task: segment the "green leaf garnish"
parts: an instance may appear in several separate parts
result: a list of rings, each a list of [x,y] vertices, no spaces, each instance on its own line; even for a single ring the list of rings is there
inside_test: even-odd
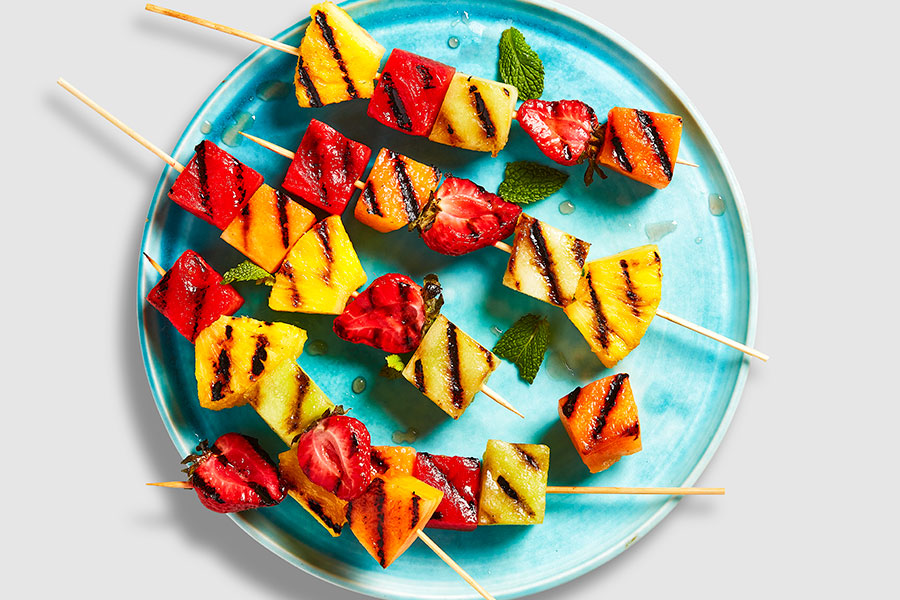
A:
[[[273,286],[275,282],[275,277],[271,274],[249,260],[245,260],[234,267],[225,272],[222,279],[219,283],[222,285],[238,282],[252,281],[258,284]]]
[[[518,204],[529,204],[545,198],[560,190],[568,178],[568,174],[551,167],[529,161],[517,161],[506,164],[504,179],[498,188],[498,193],[504,200]]]
[[[502,32],[499,44],[499,72],[502,81],[517,88],[519,93],[519,98],[523,100],[541,98],[544,86],[544,71],[542,62],[535,51],[528,45],[523,34],[516,28],[512,27]]]
[[[514,363],[518,369],[520,377],[531,385],[543,361],[550,340],[550,328],[548,320],[544,317],[536,314],[527,314],[514,323],[509,329],[504,332],[493,348],[493,352],[498,356]]]
[[[392,354],[385,357],[386,364],[382,366],[379,374],[384,377],[390,379],[396,379],[402,376],[402,372],[405,366],[401,357],[396,354]]]

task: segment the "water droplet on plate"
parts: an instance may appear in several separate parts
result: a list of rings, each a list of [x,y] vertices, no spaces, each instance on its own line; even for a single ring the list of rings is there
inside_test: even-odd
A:
[[[286,97],[292,86],[286,82],[275,80],[271,80],[261,83],[256,89],[256,96],[265,101],[269,101],[281,99]]]
[[[671,221],[664,221],[648,224],[645,227],[645,233],[649,241],[654,243],[659,241],[666,236],[676,230],[677,226],[677,222],[673,220]]]
[[[306,347],[306,352],[309,354],[314,356],[327,354],[328,350],[328,347],[326,342],[322,340],[312,340]]]
[[[695,244],[699,245],[702,244],[703,238],[699,236],[696,238],[695,239]]]
[[[222,142],[231,147],[237,147],[242,143],[243,137],[239,132],[251,129],[256,118],[252,114],[245,112],[240,112],[233,116],[234,123],[226,128],[222,135]]]
[[[560,203],[558,209],[561,214],[565,215],[569,215],[575,212],[576,206],[570,201],[567,200]]]
[[[551,351],[548,360],[547,372],[550,377],[556,379],[569,379],[575,376],[575,372],[569,364],[564,354],[559,351]]]
[[[715,216],[720,216],[725,213],[726,207],[724,200],[721,195],[717,194],[709,194],[708,198],[709,208],[710,213]]]
[[[202,124],[201,123],[200,131],[205,135],[209,133],[212,129],[212,123],[207,120],[204,120]]]
[[[367,386],[367,382],[365,378],[361,377],[356,377],[353,381],[351,387],[352,391],[356,394],[360,394],[365,391]]]
[[[502,329],[495,325],[492,325],[490,329],[491,329],[491,331],[494,335],[499,336],[503,333]]]
[[[453,49],[457,48],[459,46],[460,42],[459,38],[455,36],[451,36],[448,40],[448,46]]]
[[[393,432],[392,439],[395,444],[406,443],[412,443],[416,441],[417,437],[417,432],[414,428],[410,428],[405,431],[397,431]]]

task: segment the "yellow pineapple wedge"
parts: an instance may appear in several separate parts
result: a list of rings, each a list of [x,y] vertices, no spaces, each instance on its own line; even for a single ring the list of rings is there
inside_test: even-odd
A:
[[[276,434],[290,447],[296,435],[301,433],[313,422],[335,406],[295,361],[287,361],[276,367],[260,382],[258,392],[250,401],[251,405]]]
[[[580,331],[604,366],[611,368],[637,346],[654,316],[661,298],[661,262],[656,245],[646,245],[588,263],[575,295],[575,299],[564,309],[568,317]]]
[[[247,317],[223,316],[200,333],[195,342],[195,370],[200,404],[205,408],[217,410],[245,404],[257,395],[260,382],[268,373],[284,362],[294,362],[301,355],[307,336],[306,331],[290,324],[263,322]]]
[[[402,373],[404,377],[452,418],[459,419],[481,387],[499,364],[496,356],[458,328],[443,316],[439,315],[429,329]]]
[[[333,215],[323,220],[300,238],[287,255],[275,276],[275,283],[269,296],[269,306],[272,310],[295,312],[340,315],[355,290],[365,284],[367,277],[339,216]]]
[[[571,302],[575,294],[590,244],[522,213],[516,226],[514,242],[503,281],[506,286],[551,304],[563,307]]]
[[[526,525],[542,523],[544,518],[546,489],[549,467],[550,449],[547,445],[531,444],[515,444],[497,440],[489,440],[483,457],[482,466],[481,492],[479,500],[478,525]]]
[[[300,46],[300,53],[295,74],[295,89],[298,102],[301,107],[317,107],[358,98],[371,98],[375,80],[385,49],[368,32],[353,21],[346,11],[331,2],[323,2],[310,7],[311,20]]]
[[[347,514],[351,530],[363,546],[382,567],[386,568],[410,546],[417,536],[417,532],[425,526],[440,503],[444,493],[411,476],[390,469],[385,475],[376,476],[363,494],[351,501]]]
[[[445,96],[437,118],[429,136],[429,140],[456,147],[479,151],[490,152],[494,157],[506,145],[519,90],[513,86],[456,72]]]
[[[299,465],[296,446],[279,454],[279,471],[287,486],[288,494],[313,516],[333,537],[338,537],[341,533],[343,526],[346,522],[347,502],[309,480]]]

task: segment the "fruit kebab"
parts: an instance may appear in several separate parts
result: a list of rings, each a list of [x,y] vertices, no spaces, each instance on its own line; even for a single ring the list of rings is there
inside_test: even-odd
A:
[[[595,170],[604,178],[600,165],[657,188],[665,188],[671,180],[676,161],[696,168],[696,164],[677,160],[682,121],[680,116],[619,107],[610,109],[607,124],[600,125],[592,108],[578,100],[551,101],[528,99],[516,111],[517,87],[457,72],[455,68],[401,49],[392,50],[381,73],[377,72],[386,49],[343,10],[330,1],[311,6],[311,20],[299,48],[148,3],[146,10],[231,34],[299,57],[294,79],[297,100],[301,107],[312,108],[359,98],[369,99],[367,115],[388,127],[412,135],[428,137],[431,141],[466,149],[497,153],[506,146],[512,121],[516,119],[547,157],[569,167],[588,159],[589,167],[585,179],[588,184]]]

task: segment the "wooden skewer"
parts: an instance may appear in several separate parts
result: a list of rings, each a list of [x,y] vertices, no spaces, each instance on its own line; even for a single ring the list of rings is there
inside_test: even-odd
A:
[[[545,493],[564,494],[608,494],[631,495],[725,495],[725,488],[669,487],[650,487],[646,488],[626,487],[590,487],[568,486],[548,486]]]
[[[485,384],[481,384],[480,391],[505,408],[524,419],[525,417],[522,413],[517,410],[506,400]]]
[[[189,482],[185,481],[170,481],[166,482],[157,482],[145,483],[149,486],[154,486],[170,488],[193,489],[193,486]]]
[[[166,275],[166,271],[161,267],[157,261],[156,261],[145,252],[143,254],[157,272],[162,276]]]
[[[417,533],[418,538],[424,542],[428,547],[485,599],[488,600],[494,600],[494,597],[481,586],[448,555],[428,536],[420,529]]]

